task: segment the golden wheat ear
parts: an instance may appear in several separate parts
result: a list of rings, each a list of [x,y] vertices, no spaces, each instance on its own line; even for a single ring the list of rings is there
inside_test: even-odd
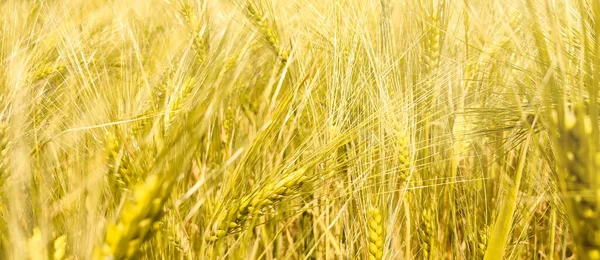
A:
[[[245,4],[245,13],[248,18],[255,24],[259,31],[263,36],[263,38],[268,45],[278,56],[280,60],[284,63],[288,62],[289,55],[289,51],[283,48],[278,37],[276,28],[270,22],[256,7],[252,2],[252,0],[247,0]]]
[[[420,230],[419,236],[422,243],[422,247],[421,252],[423,259],[435,259],[435,250],[436,250],[434,230],[434,224],[432,218],[432,214],[430,209],[427,209],[422,212],[421,217],[421,222],[422,226]]]
[[[68,259],[67,256],[66,252],[67,246],[67,237],[66,235],[62,235],[56,238],[55,238],[53,242],[52,241],[53,246],[53,250],[52,254],[53,260],[59,260]]]
[[[380,260],[383,258],[384,252],[385,234],[383,224],[381,211],[377,208],[371,208],[368,213],[368,228],[369,226],[368,236],[369,260]]]
[[[233,207],[226,212],[220,215],[218,220],[217,229],[206,238],[208,242],[214,242],[231,234],[243,231],[250,221],[264,215],[268,208],[272,206],[286,197],[294,195],[307,179],[305,167],[288,174],[278,181],[269,183],[245,196],[235,202]]]
[[[154,226],[163,214],[163,205],[168,197],[172,183],[152,174],[144,182],[139,184],[135,187],[132,200],[126,203],[120,216],[117,221],[109,226],[102,246],[96,249],[95,255],[95,259],[136,259],[141,252],[142,245],[152,237],[154,230]]]

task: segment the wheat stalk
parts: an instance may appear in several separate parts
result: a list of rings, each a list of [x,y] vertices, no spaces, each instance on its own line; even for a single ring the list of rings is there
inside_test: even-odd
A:
[[[486,260],[503,259],[505,252],[505,248],[509,240],[509,235],[512,225],[514,215],[518,200],[518,194],[524,171],[525,163],[527,158],[528,146],[531,139],[531,135],[528,135],[518,156],[514,159],[519,161],[515,170],[515,177],[514,184],[510,188],[503,199],[501,207],[490,234],[484,258]]]

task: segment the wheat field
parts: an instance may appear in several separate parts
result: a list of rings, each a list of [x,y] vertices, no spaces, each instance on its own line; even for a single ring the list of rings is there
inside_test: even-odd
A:
[[[337,0],[0,0],[0,259],[71,260],[174,259],[567,259],[600,260],[600,0]]]

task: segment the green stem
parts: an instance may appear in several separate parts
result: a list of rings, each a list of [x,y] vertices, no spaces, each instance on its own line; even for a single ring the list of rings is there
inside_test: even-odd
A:
[[[506,196],[503,204],[500,210],[490,237],[488,246],[483,260],[499,260],[504,259],[505,248],[508,241],[509,235],[512,225],[513,217],[517,202],[517,197],[524,167],[528,148],[531,136],[529,135],[524,143],[522,147],[515,179],[515,184]]]

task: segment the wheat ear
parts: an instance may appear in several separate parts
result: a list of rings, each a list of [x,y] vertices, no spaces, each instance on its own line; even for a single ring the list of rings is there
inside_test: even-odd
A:
[[[243,197],[236,202],[233,207],[219,217],[216,231],[209,235],[207,241],[215,241],[232,233],[242,231],[243,227],[251,220],[264,215],[266,210],[285,197],[292,195],[307,179],[306,173],[306,169],[302,168],[291,173],[282,179],[276,182],[272,182],[249,194]]]
[[[131,160],[129,156],[124,151],[122,144],[115,134],[111,132],[106,136],[105,143],[105,149],[106,157],[108,164],[109,176],[109,180],[114,183],[117,188],[121,189],[125,189],[129,187],[134,181],[134,176],[131,176]]]
[[[53,242],[53,251],[52,255],[54,260],[61,260],[66,259],[66,255],[67,237],[66,235],[64,235],[57,237]]]
[[[204,62],[208,46],[207,42],[206,33],[206,26],[204,25],[201,26],[198,20],[193,7],[188,3],[184,3],[181,10],[181,15],[186,23],[190,34],[192,38],[193,48],[195,49],[197,58],[200,63]]]
[[[373,208],[369,210],[368,219],[368,226],[369,228],[368,233],[369,260],[380,260],[383,258],[384,248],[384,238],[385,238],[383,225],[382,222],[382,216],[381,211],[377,208]]]
[[[245,7],[245,12],[249,19],[253,21],[256,26],[263,36],[264,39],[268,44],[274,51],[282,62],[286,63],[289,55],[288,51],[283,48],[282,47],[278,38],[276,34],[276,30],[272,27],[270,25],[268,21],[258,10],[251,2],[252,1],[247,1]]]
[[[95,259],[136,259],[139,255],[142,244],[148,240],[151,236],[153,231],[153,226],[159,220],[163,213],[163,206],[168,196],[173,182],[161,180],[157,175],[152,175],[147,178],[145,182],[137,185],[134,190],[133,199],[126,204],[121,214],[116,223],[112,224],[108,227],[103,245],[95,251]]]
[[[422,249],[423,259],[435,259],[435,241],[433,225],[432,218],[431,209],[426,209],[421,213],[422,221],[422,227],[420,230],[420,236],[422,244]]]
[[[400,131],[397,136],[398,140],[397,141],[399,146],[398,149],[398,157],[399,166],[398,164],[401,182],[405,182],[409,177],[410,161],[411,155],[410,155],[408,138],[405,131]]]

